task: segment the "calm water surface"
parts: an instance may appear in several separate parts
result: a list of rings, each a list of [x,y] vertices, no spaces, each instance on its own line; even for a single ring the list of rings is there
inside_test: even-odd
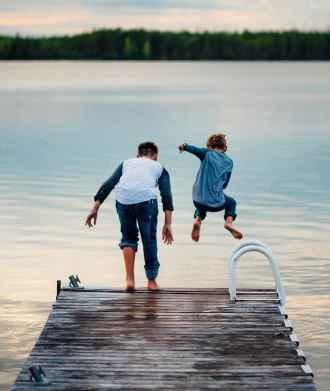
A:
[[[329,179],[330,165],[330,63],[201,62],[197,63],[77,62],[1,62],[0,67],[0,226],[2,244],[0,248],[0,391],[10,388],[40,333],[54,302],[57,278],[67,284],[69,275],[78,274],[84,285],[124,286],[124,266],[119,248],[119,223],[112,193],[101,207],[97,226],[88,230],[83,223],[93,204],[93,197],[100,185],[123,160],[135,156],[138,142],[154,140],[160,146],[159,161],[170,171],[174,201],[173,230],[175,241],[172,246],[162,245],[159,231],[160,284],[169,287],[227,287],[227,260],[235,241],[223,227],[223,214],[209,214],[202,228],[201,241],[196,244],[190,240],[193,211],[191,191],[199,164],[198,159],[186,153],[180,155],[175,147],[183,142],[203,147],[208,136],[218,131],[227,134],[228,154],[234,161],[233,176],[225,193],[238,201],[238,216],[236,224],[244,233],[244,238],[261,240],[271,248],[278,263],[287,296],[287,311],[312,369],[319,390],[327,390],[330,379],[330,260],[330,183]],[[274,283],[268,263],[261,255],[246,254],[238,265],[238,287],[273,287]],[[145,286],[142,251],[137,254],[136,274],[137,286]]]

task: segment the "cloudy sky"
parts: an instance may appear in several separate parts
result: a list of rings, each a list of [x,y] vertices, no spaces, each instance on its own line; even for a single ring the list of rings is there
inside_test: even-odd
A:
[[[31,36],[72,34],[83,31],[89,31],[96,28],[140,28],[166,30],[178,30],[187,29],[192,31],[211,30],[225,30],[229,31],[246,29],[255,30],[283,29],[320,30],[330,30],[330,0],[318,0],[314,1],[304,0],[47,0],[0,0],[0,35],[13,35],[17,33]]]

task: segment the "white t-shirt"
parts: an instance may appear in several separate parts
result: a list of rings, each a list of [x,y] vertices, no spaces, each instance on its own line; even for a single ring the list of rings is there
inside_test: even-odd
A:
[[[157,192],[156,188],[159,179],[163,171],[162,165],[155,161],[148,158],[141,157],[125,160],[123,163],[122,175],[116,189],[115,197],[120,203],[128,205],[150,200],[153,199],[157,199]]]

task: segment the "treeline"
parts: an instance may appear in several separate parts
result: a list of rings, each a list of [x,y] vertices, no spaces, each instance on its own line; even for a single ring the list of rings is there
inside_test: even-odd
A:
[[[268,32],[253,32],[245,31],[241,33],[213,32],[192,33],[187,31],[177,32],[167,32],[139,30],[103,29],[73,36],[53,37],[48,38],[10,37],[0,36],[0,59],[11,60],[57,60],[61,59],[74,60],[330,60],[330,32],[302,32],[298,31]]]

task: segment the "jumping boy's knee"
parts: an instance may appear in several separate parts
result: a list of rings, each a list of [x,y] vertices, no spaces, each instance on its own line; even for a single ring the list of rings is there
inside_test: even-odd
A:
[[[237,203],[234,198],[230,197],[229,198],[226,194],[225,197],[225,206],[227,207],[231,206],[229,207],[236,207]]]

